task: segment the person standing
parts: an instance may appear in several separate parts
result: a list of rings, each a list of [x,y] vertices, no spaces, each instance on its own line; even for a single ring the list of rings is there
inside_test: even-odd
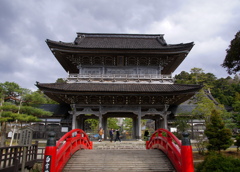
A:
[[[113,137],[114,131],[112,128],[110,131],[109,129],[110,142],[114,141],[113,140]]]
[[[102,139],[104,138],[102,138],[104,131],[102,127],[101,127],[98,132],[99,136],[99,140],[97,141],[102,142]]]
[[[120,143],[121,142],[120,137],[120,133],[118,129],[116,130],[116,134],[115,143],[118,139]]]
[[[149,138],[149,131],[147,130],[145,130],[144,135],[144,140],[147,140],[148,142]]]

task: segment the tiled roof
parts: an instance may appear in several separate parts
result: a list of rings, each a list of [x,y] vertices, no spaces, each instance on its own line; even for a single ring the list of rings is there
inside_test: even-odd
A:
[[[73,43],[59,42],[49,40],[45,41],[49,44],[52,44],[65,46],[69,47],[86,48],[108,49],[158,49],[179,48],[188,47],[191,49],[193,45],[193,43],[182,44],[178,44],[168,45],[163,37],[163,35],[159,34],[158,35],[154,34],[102,34],[78,33],[77,37]]]
[[[40,104],[38,107],[38,108],[48,111],[52,112],[55,116],[67,114],[69,110],[71,110],[70,106],[69,105],[57,104]]]
[[[170,84],[139,84],[141,83],[135,84],[126,84],[98,83],[48,83],[38,83],[36,86],[42,90],[62,91],[71,92],[149,92],[165,93],[178,92],[198,91],[201,87],[200,85],[190,85]]]

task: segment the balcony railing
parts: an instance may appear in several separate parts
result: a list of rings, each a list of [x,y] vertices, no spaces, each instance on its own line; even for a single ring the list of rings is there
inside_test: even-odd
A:
[[[67,81],[68,83],[79,82],[153,82],[164,83],[168,82],[169,83],[173,83],[173,79],[171,74],[167,75],[146,74],[123,74],[99,75],[90,75],[73,74],[69,74]]]

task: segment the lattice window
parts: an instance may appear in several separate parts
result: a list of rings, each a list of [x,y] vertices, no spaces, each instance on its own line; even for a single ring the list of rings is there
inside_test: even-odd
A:
[[[107,66],[111,66],[115,65],[115,58],[113,57],[108,56],[110,57],[105,57],[105,65]]]
[[[138,101],[137,96],[130,96],[129,99],[129,104],[137,104]]]
[[[81,63],[81,59],[77,57],[76,57],[73,55],[69,56],[66,56],[66,58],[70,60],[72,63],[73,64],[79,65]]]
[[[97,96],[90,96],[89,99],[89,103],[96,104],[100,103],[99,102],[99,97]]]
[[[139,64],[140,66],[144,66],[148,65],[148,58],[146,57],[139,57]]]
[[[112,97],[113,96],[103,96],[103,98],[102,103],[105,104],[112,104],[113,101],[111,100],[113,100]]]
[[[76,101],[76,103],[84,104],[85,102],[85,96],[77,96]]]
[[[158,66],[159,65],[159,61],[160,61],[158,57],[152,57],[150,60],[150,65],[154,66]]]
[[[116,104],[125,104],[125,101],[124,96],[117,96],[116,99]]]
[[[102,58],[98,56],[97,56],[93,58],[93,64],[96,65],[102,65]]]
[[[158,104],[164,104],[164,97],[162,96],[157,96],[155,99],[155,103]]]
[[[127,60],[127,65],[130,66],[136,66],[137,64],[137,58],[135,57],[128,57]]]
[[[145,103],[145,105],[150,104],[151,104],[151,97],[147,96],[143,96],[142,101],[143,106]]]
[[[88,56],[83,56],[82,59],[82,65],[91,65],[92,63],[92,58]]]

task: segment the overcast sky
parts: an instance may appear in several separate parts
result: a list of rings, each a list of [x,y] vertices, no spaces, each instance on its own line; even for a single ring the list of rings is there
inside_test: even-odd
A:
[[[99,33],[123,33],[146,34],[164,34],[165,41],[169,44],[173,44],[194,42],[195,46],[184,61],[175,72],[174,75],[184,71],[190,72],[190,69],[195,67],[203,69],[205,73],[213,73],[217,78],[226,77],[228,76],[226,69],[221,67],[226,54],[226,50],[237,32],[240,30],[240,0],[232,0],[228,1],[224,0],[0,0],[0,84],[6,81],[18,83],[21,87],[29,89],[33,91],[37,89],[35,85],[36,81],[43,83],[53,83],[59,78],[64,78],[68,75],[52,54],[45,42],[46,38],[56,41],[73,42],[76,37],[76,32]]]

